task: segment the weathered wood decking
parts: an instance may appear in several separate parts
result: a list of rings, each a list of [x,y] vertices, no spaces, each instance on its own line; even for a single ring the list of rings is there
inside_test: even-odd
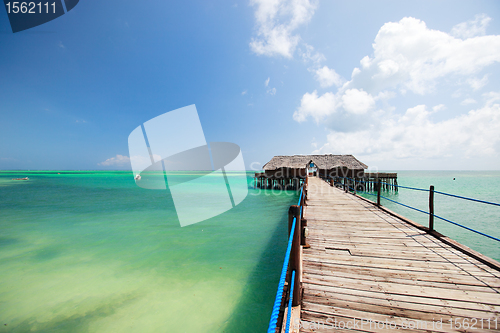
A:
[[[302,255],[302,274],[303,298],[300,312],[301,322],[300,332],[327,332],[344,331],[343,327],[365,332],[393,332],[398,329],[406,332],[421,331],[436,331],[440,332],[463,331],[477,332],[500,329],[500,272],[447,245],[429,234],[381,210],[368,202],[330,186],[318,178],[309,178],[308,199],[304,217],[307,221],[309,232],[307,240],[311,248],[304,248]]]

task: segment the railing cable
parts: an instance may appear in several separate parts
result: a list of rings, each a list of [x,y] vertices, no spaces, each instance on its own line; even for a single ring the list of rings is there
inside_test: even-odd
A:
[[[297,218],[294,217],[292,225],[290,231],[286,253],[279,282],[275,300],[272,312],[268,329],[268,333],[274,333],[276,330],[277,322],[281,305],[281,301],[283,296],[284,287],[287,273],[290,256],[293,240],[294,230],[295,230]],[[300,193],[298,205],[300,205],[303,191],[303,186]]]
[[[437,215],[434,215],[434,217],[438,218],[444,221],[451,223],[460,227],[468,230],[474,232],[492,239],[500,242],[500,239],[481,232],[470,228],[460,224],[444,218]]]
[[[292,273],[291,284],[290,295],[289,299],[287,317],[285,333],[289,333],[291,316],[292,308],[293,295],[295,279],[295,271],[294,269]]]
[[[500,206],[500,204],[498,203],[491,202],[487,201],[470,198],[457,195],[447,193],[438,191],[434,191],[434,193],[436,193],[448,196],[454,197],[471,201],[483,203],[498,206]]]
[[[420,212],[428,215],[430,213],[425,211],[424,211],[414,207],[407,205],[404,204],[388,198],[383,196],[380,196],[380,197],[397,204],[403,206]]]
[[[433,216],[444,221],[455,225],[473,232],[484,236],[489,238],[500,242],[500,239],[495,237],[479,231],[468,227],[458,223],[439,216],[434,214],[433,215]],[[383,196],[379,196],[382,198],[386,200],[390,201],[394,203],[408,208],[425,214],[429,216],[430,213],[411,206],[401,203]],[[377,196],[374,194],[370,193],[366,191],[357,191],[359,192],[374,196]],[[433,191],[436,193],[438,193],[442,194],[442,192]],[[475,201],[480,201],[478,200],[472,200]],[[466,199],[468,198],[463,197]],[[450,195],[453,196],[455,195]]]

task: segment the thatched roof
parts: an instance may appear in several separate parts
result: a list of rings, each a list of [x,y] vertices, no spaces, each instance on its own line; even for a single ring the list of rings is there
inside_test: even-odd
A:
[[[282,156],[275,156],[267,163],[263,167],[264,170],[275,170],[281,168],[287,168],[300,169],[305,168],[307,164],[311,161],[320,169],[330,169],[342,167],[349,169],[358,170],[366,169],[369,167],[358,160],[352,155],[337,155],[328,154],[324,155],[304,155]]]

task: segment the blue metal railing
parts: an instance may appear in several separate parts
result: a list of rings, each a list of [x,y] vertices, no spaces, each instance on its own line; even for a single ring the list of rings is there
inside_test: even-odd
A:
[[[394,203],[405,207],[437,218],[470,231],[500,242],[500,239],[477,230],[468,227],[458,223],[431,213],[399,202],[380,195],[379,197]],[[500,206],[500,204],[488,201],[471,198],[466,197],[447,193],[433,190],[431,192],[452,197],[458,198],[475,202],[487,204],[496,206]],[[399,188],[422,191],[429,192],[432,190],[397,185]],[[348,178],[345,179],[359,183],[370,183],[365,181],[359,180],[355,181],[354,179]],[[356,191],[370,195],[377,196],[377,194],[373,194],[369,192],[365,191]],[[395,186],[384,182],[370,182],[373,183],[378,183],[391,186]],[[349,190],[355,191],[355,189],[349,186]]]
[[[275,299],[268,329],[268,333],[273,333],[276,331],[277,323],[278,318],[282,300],[284,287],[287,273],[290,256],[293,241],[293,237],[297,221],[296,217],[294,217],[289,236],[288,240],[288,244],[283,265],[281,274]],[[301,215],[302,213],[302,208],[301,204],[303,192],[303,188],[302,186],[300,193],[298,204],[301,209]],[[295,272],[293,272],[294,277]]]

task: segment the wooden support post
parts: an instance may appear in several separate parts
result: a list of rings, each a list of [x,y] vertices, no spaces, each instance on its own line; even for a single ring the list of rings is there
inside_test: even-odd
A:
[[[303,187],[300,199],[300,207],[303,207],[304,205],[304,200],[305,202],[304,198],[305,186],[303,186]]]
[[[354,179],[353,186],[353,191],[355,195],[356,193],[356,179]]]
[[[291,229],[293,223],[293,219],[294,217],[292,207],[293,207],[292,205],[289,209],[288,216],[288,230],[287,239],[290,235]]]
[[[434,229],[434,186],[432,185],[430,186],[429,197],[429,230],[431,233]]]
[[[380,206],[381,187],[381,180],[379,177],[377,180],[377,206]]]
[[[304,185],[303,188],[301,200],[301,206],[304,207],[308,204],[306,203],[307,195],[307,186]],[[304,210],[303,208],[302,211]]]
[[[307,241],[308,232],[307,225],[307,220],[301,217],[301,245],[305,248],[310,248],[310,246]]]
[[[300,282],[301,272],[301,236],[302,232],[301,227],[300,211],[300,207],[296,205],[292,205],[288,211],[296,218],[296,226],[293,235],[293,239],[290,257],[290,272],[294,270],[296,273],[295,280],[293,297],[292,306],[297,306],[301,304],[301,286]]]

